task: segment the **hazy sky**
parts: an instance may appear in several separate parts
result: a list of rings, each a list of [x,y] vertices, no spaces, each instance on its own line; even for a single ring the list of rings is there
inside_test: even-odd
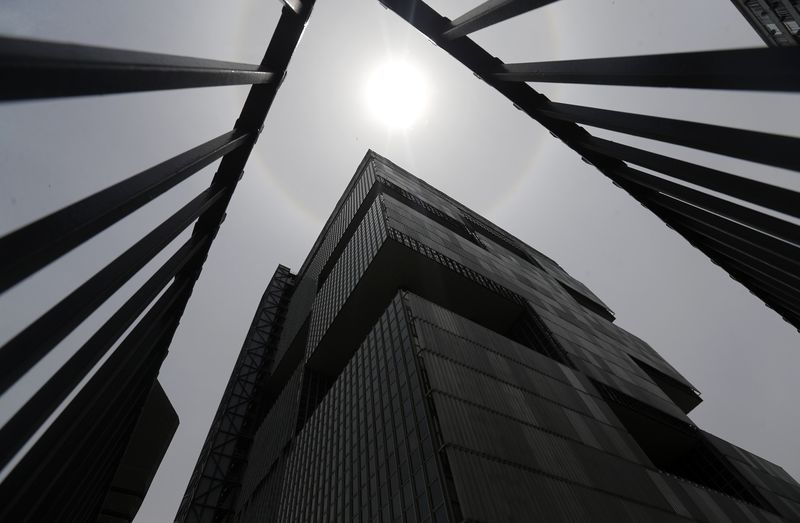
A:
[[[159,377],[182,421],[136,522],[171,521],[264,287],[279,262],[297,270],[361,158],[370,147],[480,213],[554,259],[593,290],[616,312],[618,324],[645,339],[703,392],[704,401],[690,416],[699,426],[783,466],[800,479],[800,453],[797,448],[800,351],[796,332],[711,262],[520,111],[375,0],[319,0],[199,281]],[[231,128],[248,89],[232,87],[0,105],[0,234],[9,231]],[[476,41],[507,62],[759,46],[761,42],[728,0],[565,0],[476,34]],[[0,5],[0,33],[246,62],[259,61],[281,10],[278,1],[228,0],[224,2],[84,0],[78,4],[51,0],[4,0]],[[553,100],[800,135],[800,101],[796,95],[574,86],[535,85]],[[213,167],[98,236],[93,241],[0,297],[0,343],[8,339],[207,184]],[[372,70],[397,57],[413,64],[428,87],[424,116],[406,132],[390,131],[367,110],[365,91]],[[150,265],[0,401],[0,423],[96,328],[155,267]],[[662,144],[614,136],[623,141],[799,189],[797,174]],[[430,4],[453,19],[479,1],[439,0]]]

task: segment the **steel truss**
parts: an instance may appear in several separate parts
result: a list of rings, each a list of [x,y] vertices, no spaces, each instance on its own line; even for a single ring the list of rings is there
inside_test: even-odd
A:
[[[241,485],[241,477],[254,434],[260,423],[262,415],[261,402],[264,396],[263,383],[269,372],[277,346],[290,297],[294,288],[294,277],[286,267],[280,265],[264,293],[210,429],[187,489],[176,519],[183,522],[221,521],[232,512],[237,494]]]

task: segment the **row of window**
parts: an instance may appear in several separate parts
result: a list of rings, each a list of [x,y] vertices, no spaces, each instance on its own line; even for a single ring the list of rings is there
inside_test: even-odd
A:
[[[447,521],[447,510],[429,422],[415,362],[406,318],[401,300],[396,298],[352,357],[293,442],[288,460],[279,521],[379,521],[432,522]]]

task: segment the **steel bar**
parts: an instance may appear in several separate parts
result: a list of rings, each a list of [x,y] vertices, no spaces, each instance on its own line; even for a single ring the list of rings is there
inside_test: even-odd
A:
[[[773,308],[788,320],[797,321],[800,317],[800,303],[796,297],[793,299],[787,299],[780,295],[765,287],[757,285],[749,279],[745,275],[737,273],[732,273],[732,276],[748,287],[752,293],[763,301],[771,304]]]
[[[158,269],[162,276],[175,271],[174,281],[104,364],[99,368],[0,485],[0,518],[18,521],[38,518],[44,520],[77,519],[100,500],[95,491],[81,491],[81,462],[104,469],[97,474],[107,473],[130,430],[142,391],[153,382],[214,239],[225,216],[226,209],[310,15],[315,0],[287,0],[261,65],[256,66],[192,61],[176,57],[162,57],[166,63],[149,63],[156,55],[14,40],[15,47],[0,51],[0,71],[25,73],[0,88],[0,99],[89,94],[110,87],[98,81],[106,79],[117,92],[202,85],[232,84],[246,80],[253,85],[234,128],[236,133],[251,138],[222,153],[222,159],[201,207],[197,209],[195,226],[185,248],[191,253],[179,266]],[[7,388],[118,288],[157,254],[169,235],[193,223],[183,214],[188,205],[95,275],[0,350],[0,387]],[[91,340],[99,344],[78,357],[82,364],[75,363],[73,377],[83,371],[106,340],[113,338],[111,330],[119,330],[156,286],[150,279],[147,290],[140,289]],[[66,81],[67,72],[79,76],[79,85]],[[57,395],[47,397],[49,403],[69,386],[61,384]],[[218,65],[228,66],[228,71],[213,70]],[[64,483],[77,485],[75,489],[63,489]],[[44,503],[55,498],[60,504]],[[187,220],[176,223],[179,214]]]
[[[539,122],[554,134],[562,139],[570,147],[577,150],[571,141],[574,137],[586,135],[586,131],[573,123],[544,116],[539,109],[550,104],[548,99],[523,82],[505,82],[487,76],[487,72],[495,71],[502,62],[487,52],[469,38],[448,39],[442,35],[451,25],[450,21],[436,12],[422,0],[380,0],[382,4],[415,27],[438,46],[464,65],[511,101],[518,108]]]
[[[281,15],[261,63],[262,69],[285,72],[313,9],[316,0],[303,0],[301,12],[297,13],[287,5],[283,7]],[[208,235],[213,240],[225,216],[225,212],[239,179],[242,175],[253,145],[236,149],[224,156],[213,179],[211,184],[225,184],[227,188],[222,196],[218,205],[210,212],[205,213],[195,224],[192,234],[193,239],[200,241]],[[253,85],[233,128],[245,132],[260,132],[281,83]],[[197,280],[203,262],[184,268],[178,275]],[[201,255],[204,260],[212,242],[207,242]]]
[[[761,212],[695,189],[669,181],[632,168],[620,168],[615,171],[619,176],[636,185],[643,186],[679,199],[697,207],[707,210],[749,226],[788,242],[800,245],[800,226]]]
[[[768,306],[780,314],[785,321],[800,329],[800,317],[793,315],[786,306],[800,301],[800,277],[769,264],[763,258],[753,253],[747,244],[734,237],[732,242],[722,240],[713,228],[707,228],[705,232],[697,229],[698,222],[686,224],[685,217],[671,209],[653,204],[652,200],[663,197],[651,189],[632,186],[628,179],[617,179],[617,183],[696,248],[707,256],[714,263],[723,269],[735,280],[749,289],[751,293],[763,301]]]
[[[795,326],[800,325],[800,291],[790,286],[783,280],[777,279],[755,268],[751,265],[740,263],[738,254],[731,255],[717,248],[709,247],[704,238],[687,230],[679,232],[693,245],[710,258],[710,260],[728,272],[731,278],[743,285],[756,297],[782,316],[784,320]]]
[[[258,65],[98,47],[52,42],[2,37],[0,41],[0,74],[4,79],[0,86],[0,100],[15,100],[105,94],[200,87],[248,84],[261,84],[280,81],[280,76]]]
[[[555,2],[557,0],[488,0],[453,21],[450,28],[443,32],[443,36],[449,39],[458,38],[487,27]]]
[[[722,217],[706,210],[683,202],[674,198],[661,194],[656,194],[651,197],[650,202],[678,213],[681,215],[716,231],[717,236],[729,237],[751,245],[764,252],[783,260],[782,263],[788,267],[794,267],[798,274],[800,274],[800,247],[775,238],[760,231]]]
[[[239,147],[252,143],[256,134],[239,131],[231,131],[79,201],[11,233],[0,239],[0,252],[5,253],[0,263],[0,292],[7,289],[136,210],[227,153]]]
[[[798,304],[796,300],[788,300],[782,296],[770,291],[766,288],[754,285],[752,287],[752,292],[765,301],[779,305],[783,310],[782,314],[788,313],[794,318],[800,318],[800,304]],[[742,275],[743,281],[748,279]],[[739,275],[734,274],[734,277],[739,277]]]
[[[748,268],[748,273],[760,279],[766,279],[776,285],[784,285],[796,292],[800,292],[800,277],[795,273],[788,273],[769,264],[764,259],[742,249],[734,247],[710,235],[700,235],[685,227],[680,223],[674,223],[671,227],[687,238],[693,234],[702,241],[692,243],[700,250],[708,255],[708,251],[718,253],[728,261],[718,264],[723,268],[732,262]]]
[[[800,329],[800,316],[792,312],[800,300],[800,279],[794,274],[787,273],[765,262],[760,258],[742,249],[743,246],[732,247],[719,239],[712,233],[711,235],[699,233],[693,228],[683,224],[680,216],[670,210],[657,207],[650,209],[696,248],[705,254],[714,263],[725,270],[730,277],[746,287],[754,295],[775,311],[796,328]],[[635,195],[639,200],[642,193]]]
[[[696,148],[785,168],[800,170],[800,157],[793,153],[800,148],[799,139],[676,120],[577,107],[553,103],[526,83],[503,81],[490,76],[502,66],[501,62],[467,37],[450,39],[444,37],[443,33],[452,27],[450,21],[436,12],[422,0],[381,0],[383,4],[420,31],[437,45],[512,102],[517,108],[530,116],[610,179],[617,180],[616,170],[627,167],[617,156],[593,150],[586,146],[586,141],[592,137],[578,122]],[[774,269],[747,253],[717,242],[713,247],[727,253],[731,258],[772,274]],[[672,225],[670,215],[658,208],[646,204],[641,198],[641,189],[628,183],[620,185],[668,224]],[[672,169],[692,164],[667,163],[661,169],[649,166],[655,170]],[[787,276],[795,285],[796,276],[781,272],[777,279]],[[697,166],[695,171],[687,171],[686,175],[696,176],[701,167]],[[712,176],[720,171],[709,170],[702,174]],[[714,240],[708,238],[703,252]],[[666,173],[680,178],[675,172]]]
[[[225,188],[222,183],[207,189],[106,266],[13,338],[0,349],[0,392],[4,392],[18,379],[29,370],[77,326],[180,233],[214,204],[221,200]]]
[[[774,2],[768,2],[765,0],[754,0],[758,5],[759,3],[760,11],[767,16],[775,27],[776,30],[773,34],[771,28],[767,29],[770,31],[772,39],[777,40],[776,36],[781,33],[784,33],[787,37],[791,38],[790,33],[786,34],[787,29],[779,16],[777,16],[773,7]]]
[[[100,368],[25,455],[9,476],[0,486],[4,504],[0,509],[0,519],[4,520],[10,514],[28,514],[38,505],[25,502],[47,493],[41,488],[32,488],[38,476],[46,472],[50,488],[57,482],[51,481],[52,477],[62,474],[74,463],[65,462],[60,456],[66,448],[73,449],[86,442],[87,434],[115,426],[107,417],[116,418],[127,411],[117,400],[119,396],[133,394],[138,388],[134,384],[141,382],[144,375],[156,373],[160,362],[166,354],[166,349],[192,283],[191,279],[173,282],[104,364]],[[72,449],[68,455],[74,456]]]
[[[796,324],[800,322],[800,311],[797,307],[785,302],[771,293],[759,289],[755,289],[750,292],[755,296],[764,302],[769,304],[769,307],[779,314],[783,320],[791,324]]]
[[[779,91],[800,91],[800,48],[753,48],[743,49],[588,59],[525,63],[503,64],[498,71],[490,73],[493,78],[506,81],[572,83],[591,84],[708,89]]]
[[[177,273],[182,268],[198,254],[202,244],[193,245],[187,242],[138,290],[110,317],[82,347],[78,349],[14,415],[0,430],[0,468],[3,468],[70,393],[100,360],[119,338]]]
[[[163,357],[151,355],[145,365],[139,364],[139,369],[132,371],[126,376],[117,375],[117,385],[124,388],[122,394],[106,389],[105,394],[112,397],[103,401],[114,406],[113,410],[108,410],[96,417],[104,420],[103,426],[94,426],[90,434],[75,434],[69,449],[73,453],[72,462],[62,462],[57,458],[49,462],[48,472],[53,480],[69,482],[71,487],[82,493],[81,498],[77,498],[66,489],[54,489],[48,484],[49,490],[39,493],[38,510],[27,521],[86,521],[99,511],[106,494],[106,486],[111,484],[115,471],[111,465],[122,458],[148,394],[150,387],[143,387],[142,383],[152,384]],[[76,474],[74,468],[92,472],[92,474]],[[91,514],[88,518],[80,515],[87,512]],[[98,476],[103,479],[99,481],[93,476]],[[86,488],[94,485],[94,489]]]
[[[587,149],[647,168],[669,176],[767,208],[800,218],[800,194],[794,191],[688,162],[592,136],[586,136],[578,142]]]
[[[784,320],[791,323],[797,323],[800,319],[800,307],[795,303],[784,300],[780,297],[766,290],[760,288],[756,288],[751,291],[754,295],[766,303],[769,303],[771,308],[781,315]],[[747,278],[741,278],[746,282],[747,282]]]
[[[303,9],[303,2],[300,0],[283,0],[284,5],[288,6],[289,7],[296,13],[301,13]]]
[[[769,305],[775,311],[782,316],[784,320],[792,323],[800,321],[800,305],[797,298],[791,299],[787,299],[781,295],[762,285],[745,274],[731,270],[729,271],[732,278],[746,287],[756,297]]]
[[[785,300],[796,304],[796,306],[800,306],[800,288],[793,287],[784,280],[779,281],[760,271],[731,259],[727,259],[724,265],[733,272],[746,276],[751,282],[753,287],[761,287],[767,290],[772,294],[781,297]]]
[[[704,238],[706,242],[727,247],[736,251],[743,261],[751,260],[747,263],[758,262],[758,266],[768,267],[779,273],[779,277],[800,280],[797,276],[800,272],[797,268],[797,260],[788,259],[755,242],[752,238],[745,239],[728,230],[707,223],[689,216],[690,211],[683,207],[680,212],[675,210],[681,202],[670,204],[660,201],[654,203],[659,206],[660,216],[666,216],[665,222],[677,230],[687,229]]]
[[[552,103],[541,111],[544,115],[554,118],[647,138],[783,168],[800,171],[800,155],[796,154],[800,147],[800,138],[732,128],[708,124],[651,116],[559,103]]]
[[[780,0],[781,5],[788,11],[792,18],[796,20],[800,19],[800,6],[793,4],[791,0]]]
[[[730,276],[745,286],[757,297],[761,299],[795,327],[800,329],[800,318],[790,313],[789,309],[795,308],[791,304],[800,301],[800,278],[794,270],[786,265],[786,260],[775,256],[760,247],[718,228],[714,228],[701,220],[693,219],[694,213],[685,211],[691,207],[659,194],[650,189],[640,190],[629,186],[629,180],[618,180],[623,187],[696,248],[705,254],[716,264],[728,272]],[[675,205],[663,206],[658,203],[663,200],[682,206],[675,209]],[[694,209],[701,212],[703,218],[709,215],[700,209]]]

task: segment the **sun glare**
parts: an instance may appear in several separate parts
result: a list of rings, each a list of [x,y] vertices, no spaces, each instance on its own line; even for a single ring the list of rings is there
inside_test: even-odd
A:
[[[404,130],[409,128],[423,115],[427,99],[427,88],[425,80],[418,70],[408,63],[403,61],[388,61],[379,66],[368,79],[366,92],[368,108],[372,116],[392,130]]]

